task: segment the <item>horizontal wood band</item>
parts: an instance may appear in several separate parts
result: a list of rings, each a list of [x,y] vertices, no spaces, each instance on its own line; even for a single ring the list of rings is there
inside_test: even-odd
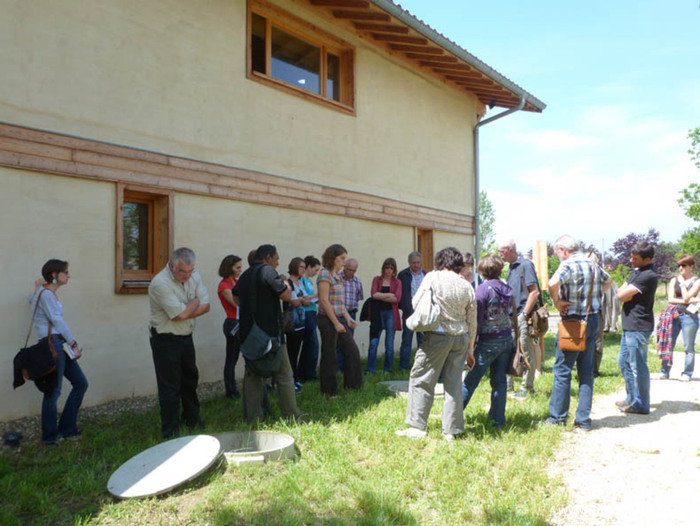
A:
[[[472,216],[442,210],[349,190],[341,189],[233,167],[193,160],[8,124],[0,123],[0,166],[88,179],[130,184],[272,206],[363,219],[380,222],[470,235],[474,233],[474,220]]]

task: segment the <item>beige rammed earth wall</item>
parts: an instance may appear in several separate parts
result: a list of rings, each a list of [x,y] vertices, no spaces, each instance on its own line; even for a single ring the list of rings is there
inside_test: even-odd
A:
[[[183,0],[92,2],[35,0],[31,2],[0,1],[0,70],[0,121],[340,187],[462,213],[473,213],[472,131],[478,108],[473,100],[405,68],[356,39],[286,1],[278,4],[357,46],[356,69],[357,116],[350,116],[245,79],[245,2],[241,0],[192,2]],[[147,337],[148,301],[146,295],[114,295],[114,246],[116,185],[0,167],[0,247],[0,268],[6,277],[0,296],[0,355],[9,372],[13,355],[23,342],[31,313],[27,301],[43,263],[52,256],[71,261],[71,282],[59,292],[67,321],[86,352],[81,362],[90,383],[85,405],[128,396],[155,393],[155,380]],[[228,253],[245,254],[262,242],[276,243],[284,272],[291,256],[319,255],[328,244],[340,241],[360,263],[359,275],[367,292],[385,257],[394,256],[402,269],[414,244],[413,228],[176,193],[174,212],[174,246],[191,246],[198,255],[197,266],[212,294],[212,312],[199,319],[195,335],[201,381],[219,381],[224,360],[223,311],[215,295],[219,260]],[[0,420],[39,413],[40,395],[31,384],[13,392],[9,382],[0,383]],[[471,249],[472,237],[435,231],[435,249],[450,245]],[[355,334],[366,355],[368,326],[363,323]]]
[[[31,2],[0,0],[0,57],[4,79],[0,86],[0,117],[2,121],[216,163],[246,168],[402,200],[457,212],[473,212],[472,127],[476,123],[477,105],[473,99],[394,62],[362,41],[289,2],[275,2],[357,46],[356,69],[357,116],[350,116],[245,78],[245,2],[241,0],[142,0],[98,2],[35,0]]]

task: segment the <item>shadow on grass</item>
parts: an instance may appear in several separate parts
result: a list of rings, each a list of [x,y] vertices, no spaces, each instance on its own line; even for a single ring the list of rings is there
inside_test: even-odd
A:
[[[368,491],[363,491],[356,495],[354,502],[348,502],[344,509],[331,512],[320,516],[313,511],[310,506],[306,508],[303,504],[292,506],[286,499],[281,498],[266,502],[263,506],[258,507],[252,512],[241,511],[236,505],[222,505],[213,507],[208,514],[212,524],[223,526],[234,525],[302,524],[311,524],[400,525],[412,526],[420,524],[419,520],[412,514],[399,506],[384,502],[378,495]]]

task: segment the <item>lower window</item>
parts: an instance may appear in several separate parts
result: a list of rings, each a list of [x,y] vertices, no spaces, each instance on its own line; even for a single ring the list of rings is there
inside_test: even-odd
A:
[[[172,192],[154,190],[130,185],[118,184],[117,194],[116,243],[116,293],[146,293],[151,280],[166,264],[172,247]]]

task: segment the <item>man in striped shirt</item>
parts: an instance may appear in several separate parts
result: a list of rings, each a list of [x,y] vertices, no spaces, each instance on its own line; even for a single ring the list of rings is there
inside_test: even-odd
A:
[[[588,432],[592,426],[590,415],[593,392],[593,370],[595,347],[603,292],[610,288],[612,279],[602,268],[595,264],[582,253],[573,238],[565,235],[560,237],[554,244],[554,251],[561,263],[549,283],[549,290],[553,302],[563,319],[587,319],[586,332],[586,346],[584,351],[561,351],[557,337],[555,364],[553,368],[554,378],[547,423],[565,425],[568,416],[570,400],[571,375],[575,364],[580,378],[579,387],[579,398],[574,425]]]

